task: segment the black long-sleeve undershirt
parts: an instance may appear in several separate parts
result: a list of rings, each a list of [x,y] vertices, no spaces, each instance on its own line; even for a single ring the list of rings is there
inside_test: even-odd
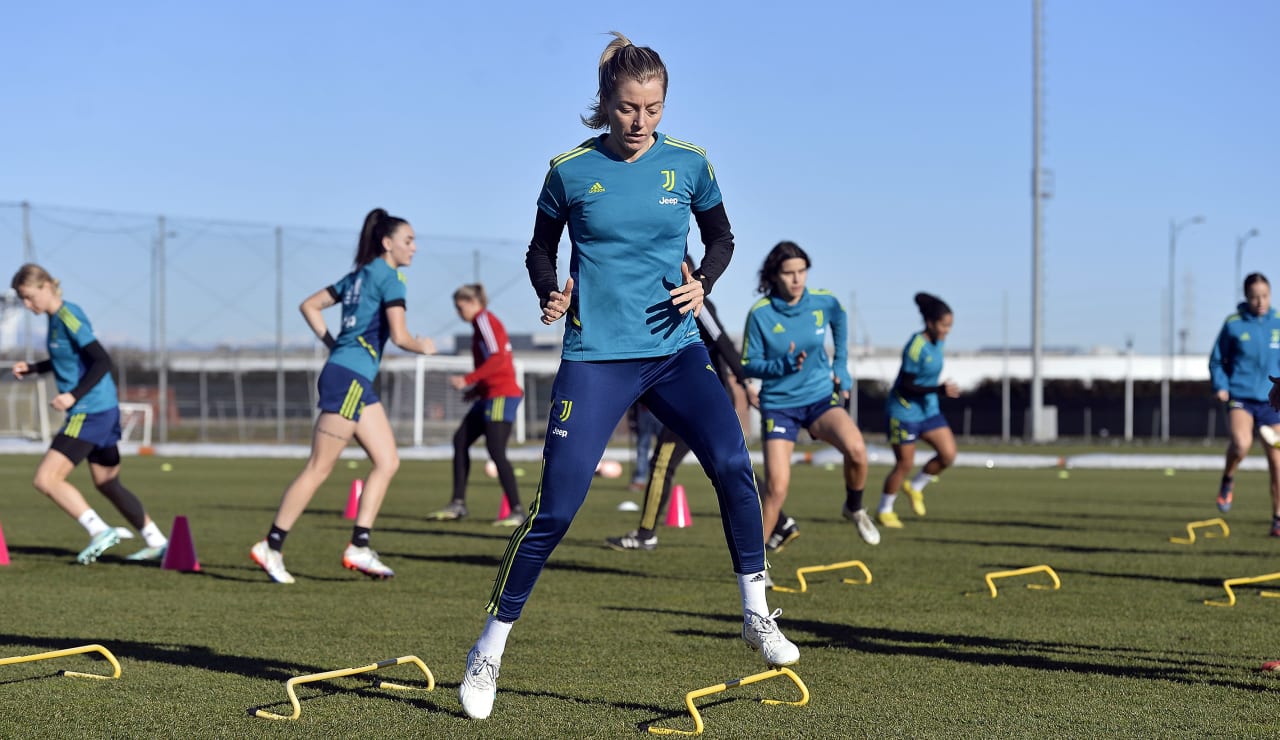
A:
[[[81,359],[86,365],[84,374],[78,384],[70,392],[74,398],[78,401],[98,384],[111,370],[112,362],[104,347],[96,340],[81,348]]]
[[[911,373],[900,373],[898,381],[897,388],[900,395],[909,398],[922,398],[931,393],[937,393],[943,391],[945,386],[940,384],[932,386],[921,386],[916,384],[916,375]]]

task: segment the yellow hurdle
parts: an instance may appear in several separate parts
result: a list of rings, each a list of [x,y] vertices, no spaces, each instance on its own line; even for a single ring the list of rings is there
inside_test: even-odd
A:
[[[704,723],[694,701],[699,698],[722,692],[735,687],[742,686],[780,676],[788,677],[801,692],[801,698],[797,701],[790,701],[771,699],[759,699],[762,704],[778,705],[803,706],[809,702],[809,692],[806,685],[793,671],[785,667],[779,667],[767,671],[724,683],[692,691],[685,695],[685,703],[695,723],[695,729],[691,731],[649,726],[647,732],[657,735],[682,735],[687,736],[700,735],[704,730]]]
[[[83,646],[47,652],[31,655],[0,659],[0,666],[55,658],[92,652],[97,652],[103,655],[113,668],[113,675],[94,674],[63,670],[61,675],[76,677],[106,680],[119,678],[121,674],[121,668],[115,656],[106,648],[99,644],[92,644]]]
[[[1223,581],[1223,585],[1228,597],[1226,602],[1210,600],[1203,601],[1206,605],[1222,607],[1231,607],[1235,605],[1236,597],[1232,587],[1275,580],[1280,580],[1280,572],[1259,576],[1228,579]],[[1280,597],[1280,595],[1273,592],[1262,592],[1261,596],[1272,598]]]
[[[772,590],[785,593],[803,593],[807,591],[807,583],[804,574],[822,572],[850,568],[859,568],[865,576],[864,582],[848,578],[842,579],[843,583],[853,585],[863,585],[870,584],[872,580],[872,574],[862,561],[854,560],[826,565],[817,565],[798,568],[796,573],[799,584],[799,589],[774,585]]]
[[[301,707],[295,691],[295,685],[355,675],[401,664],[411,663],[421,670],[427,682],[426,687],[417,687],[382,681],[375,682],[375,688],[398,690],[417,690],[432,691],[435,686],[434,676],[423,662],[417,656],[404,656],[359,667],[343,669],[295,677],[286,681],[286,692],[293,708],[292,714],[288,716],[273,713],[263,709],[255,709],[252,716],[276,720],[297,720],[301,713]]]
[[[1018,569],[1003,571],[993,571],[984,576],[992,598],[997,598],[998,594],[994,579],[1019,576],[1039,572],[1044,572],[1048,574],[1054,583],[1051,587],[1041,584],[1027,584],[1027,589],[1046,590],[1050,589],[1055,590],[1060,589],[1061,585],[1060,579],[1054,570],[1049,565],[1038,565]]]
[[[1215,525],[1221,527],[1221,535],[1224,539],[1230,536],[1230,531],[1227,522],[1221,518],[1211,519],[1191,522],[1186,525],[1187,534],[1187,538],[1177,537],[1173,537],[1169,538],[1171,543],[1180,544],[1193,544],[1196,540],[1195,530],[1201,528],[1210,527]],[[1214,538],[1220,535],[1216,532],[1204,532],[1205,538]]]

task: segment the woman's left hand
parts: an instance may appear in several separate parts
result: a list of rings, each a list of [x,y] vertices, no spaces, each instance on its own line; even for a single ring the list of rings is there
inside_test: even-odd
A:
[[[463,375],[450,375],[448,379],[451,387],[457,390],[463,390],[468,385]]]
[[[670,291],[673,303],[678,309],[680,314],[684,315],[693,310],[695,317],[699,315],[705,296],[705,292],[701,281],[693,277],[687,263],[682,263],[681,269],[684,282],[680,287]]]

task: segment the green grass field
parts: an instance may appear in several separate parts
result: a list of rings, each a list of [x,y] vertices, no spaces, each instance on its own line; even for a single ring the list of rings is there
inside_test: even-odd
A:
[[[13,563],[0,569],[0,658],[101,642],[121,660],[120,681],[93,681],[57,675],[60,669],[97,671],[107,664],[89,655],[0,667],[0,737],[639,737],[648,723],[691,729],[682,701],[687,691],[759,672],[764,667],[740,639],[739,600],[710,487],[696,466],[683,473],[695,524],[684,530],[661,530],[657,552],[617,553],[601,547],[602,539],[634,528],[636,515],[615,510],[627,495],[623,480],[600,480],[550,563],[508,645],[493,718],[477,723],[463,716],[455,691],[509,532],[489,526],[498,502],[497,482],[480,477],[471,489],[472,519],[447,525],[423,517],[448,500],[448,464],[404,462],[374,532],[373,543],[398,576],[376,583],[340,568],[340,554],[351,530],[341,514],[350,481],[365,469],[340,468],[289,537],[285,558],[298,584],[275,586],[248,560],[248,549],[267,529],[281,490],[301,464],[297,461],[189,460],[128,459],[124,478],[166,530],[177,513],[189,517],[203,571],[189,575],[122,561],[139,541],[127,541],[88,568],[73,564],[85,533],[28,485],[35,459],[0,456],[0,518]],[[871,585],[841,585],[839,572],[811,576],[808,594],[770,594],[784,631],[803,651],[796,670],[813,694],[807,707],[761,705],[757,697],[793,698],[794,689],[783,679],[742,687],[699,701],[709,737],[925,737],[1276,736],[1279,677],[1257,671],[1263,661],[1280,657],[1275,627],[1280,601],[1261,599],[1258,586],[1241,588],[1235,608],[1210,608],[1202,600],[1223,597],[1222,579],[1280,571],[1280,542],[1269,538],[1265,474],[1240,476],[1230,538],[1171,545],[1189,521],[1214,517],[1215,473],[1074,472],[1064,481],[1054,471],[954,470],[928,490],[929,517],[914,519],[904,498],[897,503],[907,528],[885,532],[881,546],[867,547],[840,516],[839,473],[799,465],[786,510],[801,521],[802,536],[773,560],[775,582],[794,585],[796,567],[860,558],[874,574]],[[436,674],[434,693],[402,693],[372,688],[370,677],[411,683],[422,677],[407,666],[301,687],[302,717],[294,723],[251,718],[256,706],[289,714],[283,682],[291,677],[413,654]],[[1025,589],[1044,575],[999,581],[999,598],[990,598],[982,578],[988,571],[1049,563],[1063,579],[1061,591]],[[124,523],[95,492],[88,498],[114,524]],[[539,472],[526,464],[526,497]],[[876,468],[868,489],[877,491],[885,470]],[[83,470],[72,479],[88,490]]]

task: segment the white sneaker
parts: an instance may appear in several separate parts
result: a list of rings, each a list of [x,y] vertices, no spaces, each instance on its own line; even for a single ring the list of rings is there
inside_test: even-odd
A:
[[[864,541],[871,545],[877,545],[880,541],[880,535],[871,518],[864,509],[860,509],[852,511],[846,506],[842,509],[842,513],[845,518],[855,523],[858,533]]]
[[[394,571],[380,561],[377,553],[367,546],[359,547],[349,544],[343,554],[342,563],[345,568],[357,571],[376,579],[387,579],[394,576]]]
[[[1274,427],[1267,425],[1261,425],[1258,430],[1260,436],[1265,443],[1272,447],[1280,447],[1280,434],[1278,434]]]
[[[486,719],[491,713],[496,694],[496,682],[499,675],[501,659],[495,656],[481,655],[474,646],[467,656],[467,664],[463,679],[459,686],[459,699],[466,714],[473,719]]]
[[[274,582],[286,584],[294,583],[294,579],[284,566],[282,554],[278,551],[271,549],[267,541],[262,539],[251,548],[251,559],[262,568]]]
[[[799,648],[784,637],[778,628],[775,619],[782,614],[782,609],[776,609],[767,617],[751,611],[745,612],[742,637],[752,649],[760,652],[767,665],[772,667],[796,664],[799,659]]]

